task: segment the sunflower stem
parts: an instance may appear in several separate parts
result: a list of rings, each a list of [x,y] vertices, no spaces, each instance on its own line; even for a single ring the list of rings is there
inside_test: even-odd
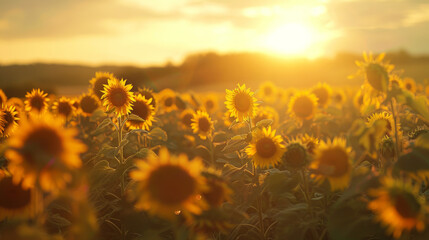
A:
[[[310,211],[312,210],[312,206],[311,201],[309,190],[309,186],[304,169],[301,169],[300,173],[304,187],[304,193],[306,201],[307,201],[308,209]]]
[[[262,205],[259,180],[259,173],[257,170],[256,166],[253,163],[253,173],[255,181],[257,196],[257,207],[259,220],[260,226],[260,231],[263,237],[264,240],[265,238],[264,232],[265,233],[263,218],[262,213]]]
[[[122,169],[123,165],[124,165],[123,146],[121,146],[123,136],[123,132],[122,132],[125,121],[123,123],[120,115],[117,119],[118,121],[118,139],[119,155],[119,159],[120,165],[118,168]],[[125,197],[124,196],[125,188],[125,177],[123,173],[121,173],[120,176],[120,182],[121,198]],[[121,223],[121,238],[124,240],[126,239],[126,233],[124,224]]]
[[[398,160],[399,148],[399,140],[398,136],[397,121],[396,113],[394,107],[393,98],[391,98],[390,101],[391,108],[394,121],[395,140],[395,153],[394,158],[396,162]]]

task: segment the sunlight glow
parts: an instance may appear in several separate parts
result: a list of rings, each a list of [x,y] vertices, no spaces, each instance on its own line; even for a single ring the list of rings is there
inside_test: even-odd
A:
[[[264,44],[267,49],[275,53],[293,55],[298,55],[305,54],[308,49],[313,45],[317,36],[316,31],[309,26],[301,23],[288,23],[276,28],[268,33],[264,40]]]

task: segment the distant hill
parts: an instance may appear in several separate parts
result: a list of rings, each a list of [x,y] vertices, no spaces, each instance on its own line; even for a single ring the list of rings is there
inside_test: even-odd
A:
[[[56,92],[60,89],[68,88],[73,89],[86,89],[89,81],[94,75],[96,71],[104,71],[111,72],[120,78],[126,79],[135,86],[147,86],[157,90],[168,87],[180,90],[192,89],[221,90],[233,86],[237,83],[246,83],[251,86],[256,87],[260,82],[269,80],[283,87],[309,87],[319,82],[326,82],[333,85],[360,85],[363,79],[347,79],[347,76],[356,72],[355,60],[362,60],[362,55],[343,53],[337,54],[333,59],[318,59],[314,60],[298,59],[288,59],[257,53],[239,53],[219,54],[210,52],[190,55],[179,65],[168,64],[164,66],[148,67],[118,66],[106,66],[92,67],[80,65],[48,64],[37,63],[26,65],[8,65],[0,66],[0,87],[10,96],[24,97],[25,92],[38,87],[50,92]],[[408,76],[420,81],[429,78],[429,56],[413,56],[403,51],[387,53],[386,59],[395,65],[397,69],[403,69],[403,76]]]

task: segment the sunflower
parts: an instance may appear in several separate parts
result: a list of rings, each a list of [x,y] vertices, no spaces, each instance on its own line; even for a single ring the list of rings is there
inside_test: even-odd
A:
[[[248,155],[252,157],[255,167],[265,168],[270,166],[274,166],[280,162],[283,154],[285,151],[285,147],[281,144],[282,140],[281,136],[276,135],[276,130],[272,130],[270,125],[268,128],[263,128],[262,131],[255,132],[251,142],[245,150]]]
[[[204,179],[201,175],[203,168],[202,161],[198,158],[190,161],[187,156],[183,154],[176,156],[170,155],[166,148],[161,148],[159,152],[159,159],[154,157],[145,160],[137,160],[136,165],[138,169],[130,173],[131,178],[135,180],[137,184],[137,200],[135,204],[136,209],[145,210],[152,214],[160,216],[171,220],[178,213],[183,213],[186,217],[189,213],[198,214],[207,207],[205,203],[201,198],[201,193],[207,188]]]
[[[309,161],[306,145],[301,142],[301,140],[297,139],[292,139],[287,143],[285,151],[282,157],[282,161],[285,167],[295,169],[300,169],[308,164],[308,159]]]
[[[319,139],[314,137],[307,134],[304,134],[304,136],[302,136],[301,141],[306,146],[308,153],[313,154],[315,154],[315,150],[316,150],[319,144]]]
[[[317,103],[319,107],[323,108],[327,107],[331,99],[331,95],[332,91],[331,87],[328,84],[324,83],[318,83],[318,85],[314,87],[311,91],[311,93],[315,95],[317,99]]]
[[[69,118],[73,113],[73,108],[74,108],[70,99],[63,97],[62,96],[59,100],[54,103],[53,110],[59,115],[65,119]]]
[[[153,93],[152,89],[150,89],[145,87],[142,89],[143,88],[138,88],[138,93],[139,93],[143,96],[148,100],[152,99],[150,103],[154,108],[155,110],[157,106],[156,101],[156,99]]]
[[[343,106],[343,105],[346,101],[346,93],[345,95],[344,91],[340,90],[336,90],[332,95],[332,99],[334,104],[340,107]]]
[[[211,134],[214,127],[213,128],[213,123],[210,117],[207,112],[199,110],[193,115],[191,126],[191,127],[194,133],[199,135],[201,139],[205,139]]]
[[[103,101],[103,106],[105,106],[107,111],[110,109],[114,109],[117,115],[121,116],[129,114],[132,109],[133,103],[135,100],[133,94],[131,90],[133,86],[130,84],[126,84],[126,80],[123,79],[119,80],[114,78],[108,80],[108,84],[104,86],[104,90],[102,91],[103,95],[101,98]]]
[[[267,103],[274,103],[278,97],[277,88],[272,82],[266,81],[259,86],[258,97],[260,99]]]
[[[415,79],[409,78],[404,78],[403,83],[403,87],[407,90],[413,93],[416,93],[417,88],[416,83],[414,80]]]
[[[39,89],[34,89],[30,92],[27,92],[26,96],[25,105],[25,110],[29,112],[31,111],[42,112],[47,109],[49,100],[47,97],[48,94]]]
[[[91,116],[93,112],[99,108],[100,106],[99,102],[96,96],[92,94],[83,94],[79,99],[79,100],[74,103],[78,103],[79,109],[80,107],[80,112],[85,116]],[[75,107],[78,104],[74,104]]]
[[[364,93],[360,88],[356,93],[354,99],[353,98],[353,103],[356,108],[356,109],[360,110],[361,108],[364,104]]]
[[[377,220],[387,227],[388,234],[393,234],[394,238],[399,239],[401,236],[403,231],[410,231],[414,229],[420,232],[424,230],[426,221],[425,216],[427,209],[424,198],[418,195],[419,190],[419,186],[414,186],[409,182],[405,182],[401,180],[388,177],[386,177],[381,180],[382,186],[377,189],[371,189],[369,193],[374,199],[368,203],[368,208],[373,211],[376,215]]]
[[[18,124],[19,120],[20,120],[18,111],[16,110],[15,106],[9,105],[11,106],[5,105],[4,105],[2,110],[1,111],[3,116],[4,122],[5,123],[0,123],[2,125],[2,129],[0,129],[0,131],[3,137],[8,137],[15,132],[18,126]]]
[[[25,106],[23,101],[19,98],[13,97],[9,99],[8,99],[6,104],[9,105],[15,106],[15,108],[19,110],[23,110]]]
[[[279,120],[279,116],[276,110],[273,108],[269,106],[263,106],[259,108],[258,111],[255,116],[254,119],[255,124],[262,120],[266,119],[270,119],[273,120],[272,126],[276,126]]]
[[[176,97],[176,93],[172,90],[168,88],[166,88],[159,92],[159,100],[160,108],[161,108],[163,112],[170,112],[176,109],[176,103],[175,105]]]
[[[317,181],[321,182],[326,179],[330,182],[331,190],[340,190],[345,188],[349,185],[352,168],[350,156],[351,154],[351,148],[346,147],[346,140],[339,138],[334,138],[333,141],[328,140],[327,142],[322,141],[316,151],[315,155],[314,160],[310,165],[310,169],[314,172],[313,177],[315,177]]]
[[[0,107],[7,102],[7,97],[3,90],[1,88],[0,90]]]
[[[114,79],[115,77],[112,73],[104,72],[96,72],[95,75],[95,77],[90,80],[91,87],[90,88],[91,93],[93,94],[100,100],[103,95],[104,85],[107,85],[108,83],[108,79]]]
[[[127,121],[128,126],[132,129],[140,129],[149,130],[152,125],[152,122],[155,114],[154,107],[150,104],[152,100],[152,99],[147,100],[145,97],[138,93],[136,97],[135,95],[135,100],[133,108],[131,111],[131,113],[136,115],[143,119],[144,121],[145,122],[130,120]]]
[[[381,92],[385,92],[388,90],[389,80],[389,73],[393,70],[394,66],[387,63],[383,63],[383,59],[385,55],[384,53],[380,54],[378,57],[374,58],[371,52],[368,56],[364,51],[363,55],[364,61],[356,61],[356,65],[360,68],[359,69],[356,75],[364,75],[367,83],[374,89]]]
[[[16,131],[8,140],[9,147],[4,154],[9,161],[8,167],[14,178],[16,184],[22,179],[22,183],[24,187],[34,186],[37,180],[41,188],[47,191],[56,191],[63,187],[65,183],[71,180],[70,170],[79,168],[82,164],[79,154],[86,150],[86,146],[75,138],[77,131],[71,128],[64,128],[60,122],[55,120],[51,115],[47,114],[41,116],[37,116],[21,123],[20,127],[20,131]]]
[[[306,92],[299,92],[294,95],[290,101],[288,111],[291,116],[295,116],[297,118],[301,120],[308,120],[312,118],[315,114],[317,107],[317,98],[314,94]]]
[[[202,176],[205,178],[208,189],[202,193],[202,199],[206,201],[211,207],[219,207],[226,201],[230,201],[231,199],[232,191],[227,184],[218,171],[211,169],[202,172]]]
[[[403,82],[401,78],[396,74],[390,74],[389,83],[389,89],[398,89],[403,88]]]
[[[80,105],[80,101],[78,97],[75,97],[71,99],[71,104],[74,110],[78,110]]]
[[[191,127],[193,117],[195,113],[196,112],[191,109],[185,109],[185,110],[181,112],[180,117],[180,123],[183,128],[188,129],[192,129],[192,125]]]
[[[250,91],[250,88],[246,88],[245,84],[242,85],[238,84],[238,87],[233,90],[226,90],[226,102],[225,100],[226,107],[230,113],[230,116],[236,118],[239,123],[247,118],[251,118],[250,119],[254,117],[256,113],[256,109],[258,105],[257,100],[254,96],[254,92]]]
[[[209,113],[214,113],[217,111],[219,107],[217,95],[213,94],[209,94],[203,98],[202,103],[204,107],[205,110]]]
[[[389,113],[385,111],[384,111],[380,113],[373,113],[369,118],[368,116],[367,123],[366,121],[368,127],[369,127],[373,126],[376,121],[382,119],[386,121],[386,126],[385,135],[386,135],[390,137],[394,135],[394,120],[392,114]]]
[[[0,179],[0,221],[6,218],[26,218],[34,216],[42,210],[42,195],[34,188],[24,188],[21,182],[15,184],[12,177],[5,177]]]

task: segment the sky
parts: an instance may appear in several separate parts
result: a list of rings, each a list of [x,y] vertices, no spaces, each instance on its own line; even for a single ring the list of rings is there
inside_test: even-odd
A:
[[[169,62],[179,63],[189,54],[201,52],[214,51],[221,53],[238,52],[260,52],[287,57],[301,57],[313,59],[319,57],[334,56],[337,52],[390,51],[404,49],[414,54],[429,54],[429,0],[244,0],[51,0],[0,0],[0,64],[41,62],[54,63],[74,63],[95,65],[110,64],[153,65]]]

